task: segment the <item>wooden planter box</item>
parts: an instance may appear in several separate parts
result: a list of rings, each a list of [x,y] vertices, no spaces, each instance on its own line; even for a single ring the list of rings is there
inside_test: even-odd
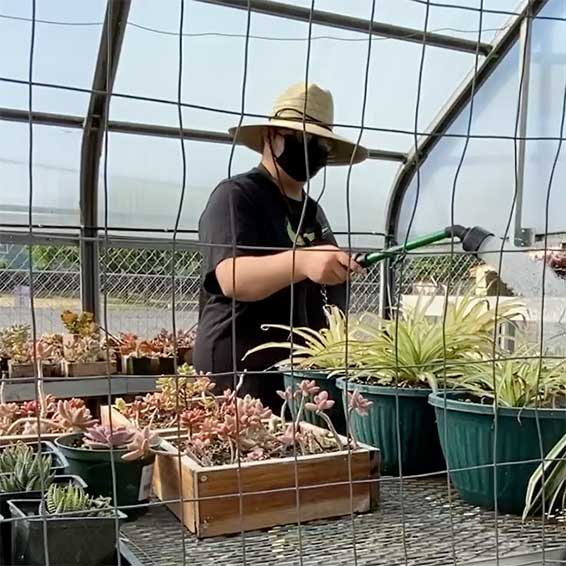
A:
[[[75,363],[64,360],[63,363],[63,370],[64,376],[69,377],[103,376],[107,374],[108,367],[106,361],[100,361],[84,363]],[[111,375],[116,373],[116,362],[110,362],[109,366]]]
[[[16,363],[10,360],[8,363],[8,377],[15,378],[34,377],[34,363]],[[42,363],[42,369],[43,377],[56,377],[61,376],[61,366],[57,363]]]
[[[163,446],[171,455],[158,454],[154,471],[153,488],[157,497],[165,502],[180,499],[181,493],[184,502],[166,504],[189,530],[200,538],[236,533],[286,524],[340,516],[371,511],[377,507],[379,493],[379,450],[365,445],[351,453],[351,488],[349,471],[350,463],[347,451],[316,455],[282,459],[242,463],[240,468],[236,465],[203,467],[187,456],[182,454],[180,467],[178,450],[165,440]],[[299,498],[297,503],[296,477],[298,478]],[[303,422],[304,427],[317,428]]]

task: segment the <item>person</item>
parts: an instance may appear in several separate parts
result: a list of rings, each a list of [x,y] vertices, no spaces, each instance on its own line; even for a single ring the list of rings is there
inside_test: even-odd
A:
[[[301,83],[290,87],[277,98],[268,122],[230,129],[236,141],[262,154],[260,165],[250,171],[222,181],[213,191],[199,221],[199,238],[203,246],[202,279],[197,337],[193,353],[193,363],[196,370],[213,373],[219,391],[234,386],[234,371],[246,370],[240,394],[250,393],[275,409],[281,401],[275,391],[282,388],[282,375],[274,373],[259,374],[287,356],[288,351],[276,349],[265,350],[242,359],[250,349],[268,341],[288,341],[289,333],[283,330],[261,330],[264,324],[304,326],[318,330],[326,324],[323,308],[326,302],[345,308],[346,281],[351,272],[360,272],[361,268],[348,254],[340,250],[321,206],[305,192],[305,183],[327,165],[346,165],[363,161],[368,154],[366,149],[333,133],[333,102],[331,93],[314,84]]]

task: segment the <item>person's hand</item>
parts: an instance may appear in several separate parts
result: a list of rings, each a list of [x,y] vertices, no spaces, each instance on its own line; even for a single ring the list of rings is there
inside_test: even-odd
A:
[[[359,273],[363,273],[363,268],[351,258],[348,254],[336,247],[331,245],[323,245],[321,246],[315,246],[300,250],[296,253],[296,268],[307,278],[316,283],[324,285],[335,285],[343,283],[347,280],[350,272]]]

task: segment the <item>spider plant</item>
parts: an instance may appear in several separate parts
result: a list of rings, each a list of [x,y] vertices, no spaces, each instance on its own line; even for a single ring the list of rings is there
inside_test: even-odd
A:
[[[566,507],[566,435],[564,435],[547,454],[544,460],[533,473],[528,483],[523,514],[524,521],[528,516],[537,512],[542,508],[544,500],[545,513],[547,517],[562,513]]]
[[[463,367],[477,356],[492,350],[494,331],[505,321],[517,317],[520,311],[518,303],[510,302],[500,306],[497,319],[486,301],[468,294],[448,303],[445,319],[435,319],[427,315],[434,296],[427,300],[419,299],[414,307],[400,307],[398,319],[386,320],[371,314],[363,315],[352,334],[355,346],[352,351],[361,369],[353,374],[355,378],[361,378],[374,384],[386,386],[396,383],[402,387],[430,387],[435,391],[439,385],[454,386],[456,378],[462,375]]]
[[[277,365],[282,368],[292,365],[297,368],[337,369],[345,366],[346,343],[351,344],[350,334],[346,327],[346,318],[343,312],[336,306],[326,306],[324,311],[328,326],[319,331],[306,327],[293,327],[276,324],[266,324],[261,326],[263,330],[277,329],[286,331],[293,335],[297,340],[281,342],[268,342],[260,345],[248,351],[243,359],[257,352],[268,349],[277,348],[289,351],[289,356],[281,360]]]
[[[464,374],[458,381],[458,386],[468,391],[475,397],[503,407],[515,407],[566,408],[566,377],[564,373],[564,361],[549,360],[542,358],[536,348],[525,346],[519,346],[512,356],[499,356],[494,362],[489,359],[483,360],[470,364],[463,368]]]

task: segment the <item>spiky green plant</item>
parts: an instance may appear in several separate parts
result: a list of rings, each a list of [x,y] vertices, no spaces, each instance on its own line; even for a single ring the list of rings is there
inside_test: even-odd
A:
[[[346,318],[343,312],[336,306],[326,306],[324,311],[328,326],[319,331],[306,327],[292,327],[276,324],[266,324],[261,326],[263,330],[277,329],[286,331],[295,336],[298,340],[281,342],[269,342],[258,346],[248,351],[243,359],[257,352],[267,349],[277,348],[289,351],[289,356],[281,360],[278,364],[281,367],[289,366],[292,362],[294,367],[303,368],[336,369],[345,367],[346,345],[348,339],[348,347],[353,346],[351,337],[347,331],[346,324]]]
[[[47,488],[52,482],[54,475],[51,469],[52,462],[50,455],[34,451],[33,448],[22,443],[18,443],[4,449],[0,454],[0,491],[6,493],[33,491]]]
[[[47,492],[46,501],[46,510],[50,515],[65,514],[79,514],[82,516],[112,516],[111,499],[100,496],[95,498],[87,494],[82,487],[70,484],[62,485],[52,484]]]
[[[352,334],[355,340],[351,355],[361,369],[353,374],[380,385],[427,386],[436,389],[444,385],[445,377],[447,387],[455,385],[454,380],[460,376],[466,364],[481,355],[492,351],[495,331],[503,322],[513,320],[521,315],[520,303],[510,301],[500,306],[496,317],[488,302],[468,294],[448,303],[445,318],[432,318],[428,314],[434,296],[427,300],[419,299],[414,307],[402,306],[398,317],[387,321],[375,315],[367,314],[362,316]]]
[[[504,407],[517,407],[564,408],[566,400],[566,376],[564,372],[564,361],[550,360],[542,358],[536,348],[525,346],[519,346],[513,353],[512,357],[501,356],[494,362],[490,360],[482,361],[468,365],[463,369],[464,374],[457,382],[458,387],[467,390],[476,397]]]
[[[523,514],[523,520],[542,509],[544,500],[545,513],[548,517],[563,513],[566,508],[566,435],[564,435],[546,455],[543,461],[532,474],[528,483]]]

